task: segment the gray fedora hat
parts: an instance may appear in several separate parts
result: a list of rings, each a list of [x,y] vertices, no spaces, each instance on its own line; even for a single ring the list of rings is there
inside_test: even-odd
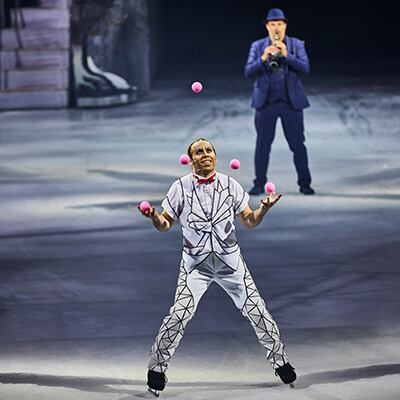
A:
[[[288,23],[289,21],[285,16],[283,11],[281,9],[277,8],[273,8],[269,10],[264,20],[263,19],[263,23],[267,23],[269,21],[278,20],[282,20]]]

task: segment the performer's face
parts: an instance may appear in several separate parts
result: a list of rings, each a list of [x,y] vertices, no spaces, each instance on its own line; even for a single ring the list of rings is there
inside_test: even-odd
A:
[[[275,35],[278,34],[279,36],[279,40],[281,41],[284,39],[287,25],[285,21],[279,20],[275,21],[268,21],[266,24],[266,29],[268,30],[269,36],[271,40],[275,40]]]
[[[208,141],[201,140],[194,143],[191,147],[191,155],[192,165],[195,173],[201,176],[207,176],[214,171],[216,163],[216,155],[214,150],[212,146]]]

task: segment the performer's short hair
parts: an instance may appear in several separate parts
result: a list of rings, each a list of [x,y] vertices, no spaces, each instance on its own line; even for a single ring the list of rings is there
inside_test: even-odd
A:
[[[215,154],[217,154],[216,153],[215,149],[213,145],[208,139],[202,138],[198,138],[195,140],[188,146],[187,153],[190,158],[191,159],[192,159],[191,152],[191,147],[197,142],[202,140],[208,142],[211,146]]]

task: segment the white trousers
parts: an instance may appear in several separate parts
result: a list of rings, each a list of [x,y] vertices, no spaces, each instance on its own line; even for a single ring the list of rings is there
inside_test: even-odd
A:
[[[150,352],[149,369],[159,372],[165,372],[172,357],[184,333],[185,326],[193,316],[201,298],[211,284],[215,282],[223,288],[233,300],[236,306],[249,321],[254,329],[260,343],[266,350],[266,356],[271,366],[275,369],[288,362],[277,324],[266,308],[264,300],[260,296],[254,282],[241,255],[238,267],[236,271],[228,267],[212,254],[205,261],[188,274],[182,261],[180,269],[174,303],[163,321]]]

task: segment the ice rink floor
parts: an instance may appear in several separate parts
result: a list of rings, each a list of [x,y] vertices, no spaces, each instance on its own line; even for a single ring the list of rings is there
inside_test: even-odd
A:
[[[148,352],[158,329],[173,300],[181,249],[179,226],[162,235],[134,208],[143,198],[158,206],[173,180],[190,170],[177,162],[189,143],[198,136],[210,139],[218,152],[218,171],[231,174],[248,190],[252,186],[255,137],[253,113],[249,106],[251,84],[230,78],[205,80],[202,94],[190,93],[190,80],[159,81],[151,95],[135,105],[99,110],[59,110],[0,113],[0,355],[0,400],[130,400],[147,397],[145,381]],[[295,390],[285,386],[276,378],[250,325],[218,286],[212,286],[204,296],[167,372],[169,382],[161,397],[170,399],[369,400],[398,400],[400,396],[400,127],[400,85],[392,80],[370,81],[363,79],[312,78],[305,84],[312,106],[305,111],[306,139],[316,196],[299,195],[291,155],[279,125],[271,156],[269,177],[285,195],[260,226],[252,230],[238,227],[238,237],[242,252],[259,289],[280,328],[287,353],[299,376]],[[229,160],[239,158],[242,166],[238,171],[229,171]],[[252,207],[258,206],[258,197],[250,199]]]

